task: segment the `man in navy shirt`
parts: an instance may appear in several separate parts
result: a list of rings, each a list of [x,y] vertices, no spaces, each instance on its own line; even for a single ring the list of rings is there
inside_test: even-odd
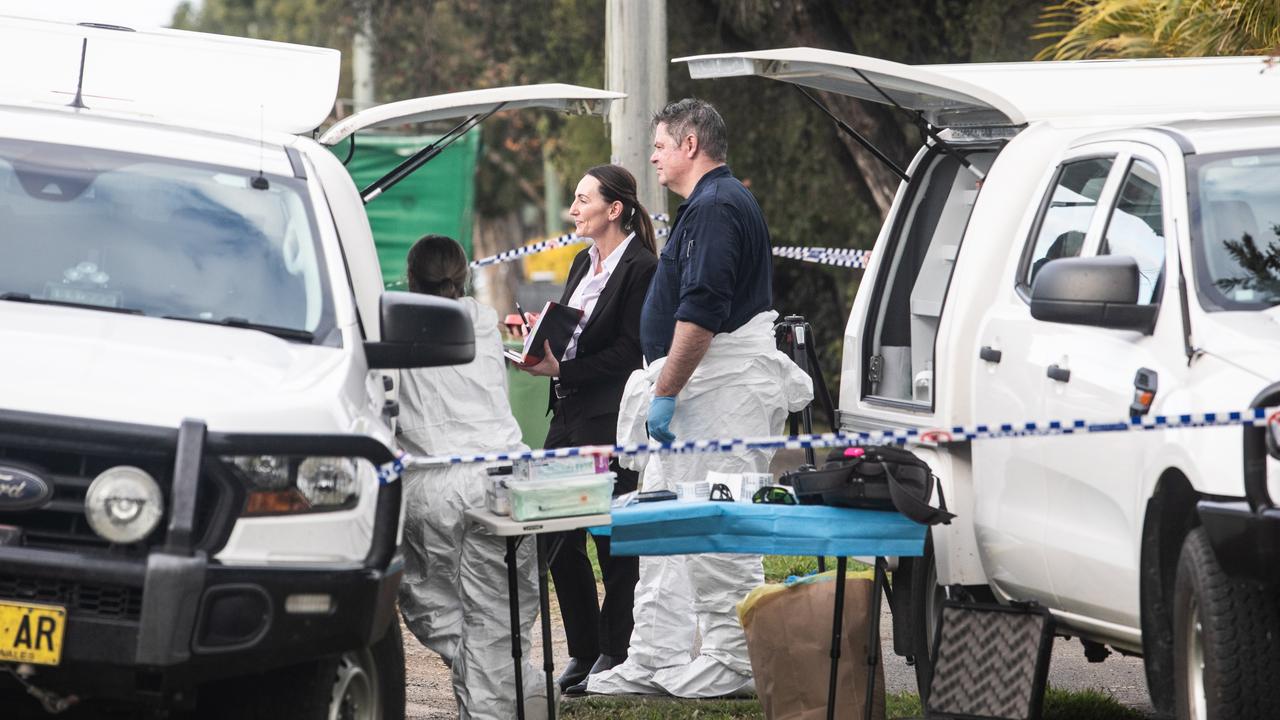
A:
[[[770,237],[757,202],[725,165],[727,146],[724,122],[714,108],[701,100],[687,99],[669,105],[654,116],[654,153],[650,156],[661,184],[687,199],[677,212],[671,235],[662,252],[642,310],[639,338],[648,366],[628,383],[628,392],[648,395],[647,430],[655,440],[670,442],[678,431],[688,439],[759,436],[780,432],[788,410],[800,409],[812,396],[807,377],[773,346]],[[588,678],[588,693],[664,693],[682,697],[710,697],[751,692],[752,676],[745,636],[736,615],[736,603],[765,580],[759,555],[709,554],[641,558],[629,652],[626,662]],[[707,480],[709,473],[767,473],[772,452],[752,450],[732,453],[655,455],[648,458],[643,481],[645,490],[670,489]]]
[[[660,254],[660,263],[646,298],[641,317],[641,343],[646,362],[667,358],[655,389],[649,417],[649,431],[654,438],[668,443],[675,438],[669,427],[677,396],[701,361],[714,335],[735,331],[756,315],[771,308],[771,250],[768,230],[757,201],[726,165],[727,140],[723,121],[712,105],[692,98],[671,104],[655,115],[654,152],[650,158],[661,184],[686,199],[678,208],[670,238]]]

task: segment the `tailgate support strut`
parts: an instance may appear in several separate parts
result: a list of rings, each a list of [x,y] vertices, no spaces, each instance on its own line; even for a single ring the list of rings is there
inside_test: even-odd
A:
[[[366,204],[410,175],[438,155],[447,147],[470,130],[484,122],[488,117],[502,109],[506,103],[499,103],[487,111],[471,115],[434,142],[428,145],[401,163],[360,192],[362,201]],[[354,147],[354,136],[352,140]]]
[[[839,129],[851,137],[888,168],[904,182],[910,182],[910,177],[895,163],[869,140],[837,116],[805,89],[798,85],[792,85],[805,97],[834,121]]]

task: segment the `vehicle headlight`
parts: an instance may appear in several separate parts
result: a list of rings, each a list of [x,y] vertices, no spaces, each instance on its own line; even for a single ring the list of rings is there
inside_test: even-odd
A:
[[[358,495],[358,486],[355,461],[350,458],[336,457],[311,457],[302,461],[299,468],[296,483],[298,489],[313,507],[334,506],[345,505]]]
[[[137,542],[145,538],[155,529],[163,515],[163,496],[157,481],[144,471],[134,466],[116,466],[103,471],[90,484],[85,497],[85,512],[88,523],[97,534],[110,542],[125,544]]]
[[[377,475],[371,463],[364,459],[343,457],[300,457],[276,455],[224,456],[241,479],[248,493],[243,514],[250,516],[332,511],[350,508],[358,501],[362,477],[369,472]]]

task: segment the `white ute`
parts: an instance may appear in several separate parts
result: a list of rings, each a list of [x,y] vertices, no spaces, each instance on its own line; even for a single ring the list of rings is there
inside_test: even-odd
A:
[[[843,429],[932,428],[1053,420],[1116,421],[1138,414],[1173,415],[1276,406],[1280,397],[1280,71],[1263,72],[1262,58],[1064,62],[912,66],[807,47],[684,58],[694,78],[756,75],[898,107],[934,131],[912,162],[873,250],[845,329],[839,423]],[[926,679],[935,608],[945,586],[965,586],[973,595],[1040,603],[1056,615],[1060,632],[1082,638],[1090,660],[1101,660],[1110,648],[1144,656],[1153,704],[1180,718],[1263,718],[1279,713],[1280,609],[1277,516],[1271,499],[1279,473],[1262,429],[1235,427],[946,442],[915,447],[939,475],[958,521],[932,530],[929,556],[902,562],[895,594],[895,650],[916,657],[919,677]]]
[[[501,109],[536,107],[602,115],[620,94],[561,84],[456,93],[381,106],[346,119],[318,141],[312,137],[335,103],[340,54],[333,50],[199,34],[0,18],[0,307],[0,705],[5,713],[36,701],[55,712],[85,700],[140,705],[161,716],[175,709],[213,718],[402,718],[405,669],[394,600],[402,569],[400,484],[378,473],[396,454],[390,395],[396,369],[463,363],[474,357],[473,330],[465,312],[451,300],[385,291],[361,194],[328,145],[367,127],[446,119],[462,120],[447,141]],[[367,200],[440,150],[438,143],[365,192]]]

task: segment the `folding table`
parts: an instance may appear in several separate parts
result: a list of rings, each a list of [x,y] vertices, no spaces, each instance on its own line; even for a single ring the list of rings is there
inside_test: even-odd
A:
[[[865,716],[870,719],[875,667],[879,662],[879,613],[886,572],[881,558],[892,556],[921,557],[927,528],[893,512],[808,505],[754,504],[730,502],[690,502],[664,501],[613,509],[611,527],[591,528],[591,533],[611,535],[611,553],[615,555],[668,555],[710,553],[766,554],[804,556],[836,556],[837,560],[827,717],[834,718],[847,561],[848,557],[875,556],[872,618],[869,627],[868,683]]]
[[[519,630],[520,626],[516,558],[516,551],[524,536],[557,532],[587,527],[607,527],[610,522],[610,515],[602,514],[524,521],[519,521],[507,516],[496,515],[483,508],[465,512],[467,519],[480,525],[492,534],[506,539],[506,563],[511,625],[512,655],[515,667],[515,684],[517,717],[521,720],[525,718],[522,654]],[[548,565],[557,548],[545,553],[541,543],[535,543],[537,547],[538,579],[543,651],[547,691],[548,719],[556,718],[549,599],[547,584]]]

